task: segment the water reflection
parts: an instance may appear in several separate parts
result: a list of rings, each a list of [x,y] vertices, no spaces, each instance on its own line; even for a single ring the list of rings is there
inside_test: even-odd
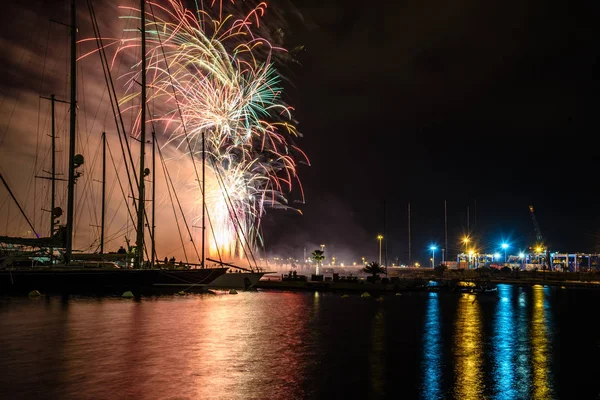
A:
[[[441,329],[440,322],[440,315],[438,293],[429,293],[426,310],[423,343],[423,352],[422,373],[423,385],[422,396],[427,399],[438,399],[443,397],[441,389],[442,381],[442,373],[441,369],[442,357]]]
[[[506,285],[502,286],[511,288],[511,292],[516,297],[515,324],[514,323],[515,331],[513,335],[514,342],[515,372],[515,381],[513,385],[518,395],[518,398],[525,398],[529,397],[530,389],[530,370],[529,365],[530,355],[528,309],[528,294],[524,287],[514,287]]]
[[[120,299],[25,299],[0,298],[0,331],[2,339],[0,358],[0,398],[58,398],[62,400],[111,398],[152,399],[274,399],[337,398],[412,398],[419,394],[425,399],[464,398],[555,398],[560,390],[567,393],[580,382],[580,370],[568,367],[553,375],[559,359],[550,356],[560,343],[576,343],[569,351],[595,348],[599,330],[584,330],[578,325],[566,330],[564,323],[573,324],[581,319],[563,319],[559,312],[573,312],[572,303],[551,303],[550,289],[498,285],[499,300],[486,301],[484,296],[425,293],[416,293],[379,302],[354,296],[346,298],[327,293],[243,292],[237,295],[204,295],[145,298],[138,302]],[[583,304],[582,291],[573,291],[571,296]]]
[[[54,386],[41,390],[47,382],[53,382],[60,381],[65,372],[64,338],[68,335],[68,308],[63,303],[49,302],[39,298],[25,299],[17,299],[13,304],[5,298],[0,298],[0,341],[1,345],[0,358],[0,398],[4,399],[27,398],[60,398],[61,392],[60,388]],[[11,386],[22,388],[18,394],[11,390]]]
[[[385,373],[385,318],[383,310],[380,308],[375,314],[373,318],[372,343],[372,349],[370,353],[370,367],[371,377],[370,382],[371,386],[370,395],[376,398],[380,398],[384,395]]]
[[[2,396],[4,389],[19,393],[25,398],[39,397],[69,399],[130,398],[139,400],[164,398],[199,399],[298,399],[307,397],[304,386],[307,370],[318,356],[308,344],[311,333],[303,316],[310,304],[310,296],[293,293],[241,293],[237,295],[191,296],[143,300],[139,302],[117,299],[75,299],[70,301],[68,311],[63,311],[56,299],[37,309],[28,304],[24,311],[15,307],[1,311],[0,326],[4,339],[8,340],[0,357],[0,368],[12,368],[12,382],[2,382],[7,375],[0,379],[0,397],[15,398]]]
[[[533,311],[531,327],[532,369],[533,397],[543,399],[552,397],[553,393],[551,381],[550,377],[549,360],[551,354],[550,343],[550,337],[551,333],[549,328],[551,316],[549,306],[547,303],[547,297],[549,294],[549,288],[545,288],[539,285],[533,286]]]
[[[515,384],[516,364],[516,338],[518,333],[516,328],[515,313],[513,305],[513,287],[508,285],[498,285],[498,298],[494,321],[494,331],[492,340],[494,365],[493,372],[496,398],[501,399],[512,399],[516,397],[516,392],[517,388]]]
[[[481,399],[483,395],[484,384],[483,380],[482,361],[481,313],[479,304],[474,295],[464,294],[459,298],[455,331],[454,348],[455,364],[454,368],[455,376],[455,398],[466,399]]]

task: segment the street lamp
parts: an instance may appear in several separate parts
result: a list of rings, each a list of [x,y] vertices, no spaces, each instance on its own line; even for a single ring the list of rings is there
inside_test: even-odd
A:
[[[432,268],[436,267],[435,266],[434,255],[434,253],[437,248],[436,246],[430,246],[430,250],[432,251]]]
[[[467,253],[467,246],[470,241],[469,237],[467,237],[465,236],[462,241],[464,243],[465,247],[465,253]]]
[[[504,243],[503,242],[501,246],[502,248],[503,250],[504,248],[504,263],[506,263],[506,253],[507,249],[509,246],[508,244]]]
[[[379,265],[381,265],[382,261],[382,245],[383,235],[378,235],[377,238],[379,242]]]
[[[467,261],[466,258],[466,256],[468,248],[468,243],[470,242],[470,238],[466,236],[462,239],[462,243],[463,242],[465,247],[464,251],[465,257],[465,261]]]
[[[500,257],[500,253],[495,253],[494,256],[494,261],[496,262],[498,261]]]

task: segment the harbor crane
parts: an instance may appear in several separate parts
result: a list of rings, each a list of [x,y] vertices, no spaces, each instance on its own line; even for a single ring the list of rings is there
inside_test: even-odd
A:
[[[529,208],[531,215],[532,220],[534,227],[537,243],[536,247],[540,247],[545,250],[545,262],[548,269],[552,270],[552,266],[551,262],[550,257],[549,247],[544,245],[543,237],[538,223],[535,214],[533,205],[529,205]]]

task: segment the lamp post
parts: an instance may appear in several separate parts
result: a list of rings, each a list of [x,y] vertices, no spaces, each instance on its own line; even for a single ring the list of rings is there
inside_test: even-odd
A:
[[[435,246],[430,246],[430,250],[432,251],[432,268],[436,267],[435,266],[435,260],[434,256],[435,250],[438,248]]]
[[[379,242],[379,265],[381,265],[382,261],[382,243],[383,235],[378,235],[377,238]]]
[[[507,260],[506,259],[506,255],[507,249],[509,246],[508,244],[504,243],[503,242],[501,246],[504,251],[504,262],[505,264]]]
[[[463,242],[465,247],[464,251],[465,257],[465,261],[467,261],[467,255],[466,257],[468,250],[468,243],[470,242],[470,238],[466,236],[462,239],[462,243]],[[467,267],[468,269],[468,266]]]
[[[468,237],[464,237],[462,241],[464,243],[465,247],[465,255],[467,252],[467,246],[470,241],[470,238]]]

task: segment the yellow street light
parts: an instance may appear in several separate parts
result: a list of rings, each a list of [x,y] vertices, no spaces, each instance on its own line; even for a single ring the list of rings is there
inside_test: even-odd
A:
[[[470,243],[470,238],[466,236],[462,239],[463,244],[464,242],[465,248],[465,253],[467,252],[467,248],[469,241]]]

